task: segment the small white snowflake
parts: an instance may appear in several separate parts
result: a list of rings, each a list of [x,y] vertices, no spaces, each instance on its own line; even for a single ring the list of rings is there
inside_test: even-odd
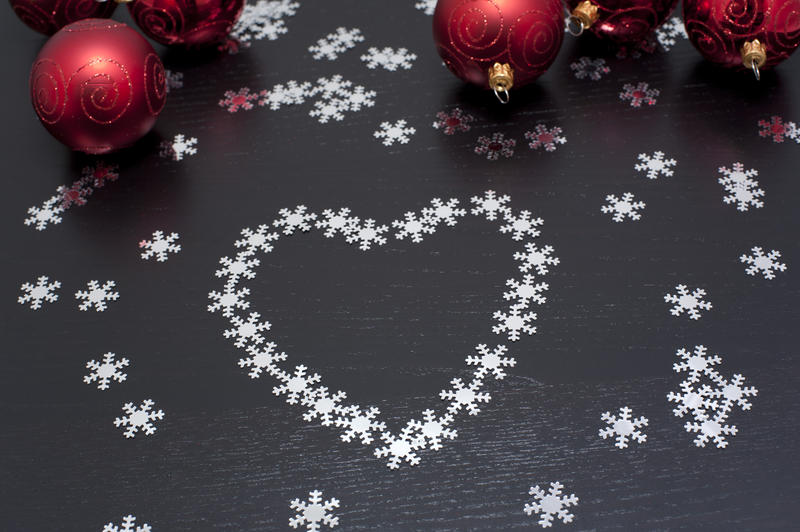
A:
[[[549,267],[560,264],[560,258],[551,255],[554,250],[549,244],[541,248],[532,243],[527,243],[525,246],[526,252],[516,252],[513,258],[522,262],[519,267],[520,271],[524,273],[534,270],[540,275],[546,275],[549,271]]]
[[[752,248],[751,255],[743,254],[740,258],[741,263],[750,265],[746,269],[746,273],[753,276],[760,272],[766,280],[774,280],[776,271],[786,271],[787,265],[776,260],[781,257],[781,253],[776,250],[772,250],[765,255],[761,247],[756,246]]]
[[[522,332],[532,335],[536,333],[536,327],[530,325],[530,322],[537,319],[536,313],[530,312],[522,313],[522,308],[513,306],[508,313],[501,311],[496,311],[493,315],[493,319],[497,320],[498,324],[492,327],[492,331],[496,334],[500,334],[507,333],[509,341],[518,341]]]
[[[377,139],[382,139],[383,146],[390,146],[395,143],[404,144],[408,143],[411,136],[416,133],[416,129],[407,125],[406,120],[399,120],[393,123],[386,121],[381,123],[378,130],[372,134]]]
[[[94,307],[97,312],[101,312],[107,309],[107,301],[115,301],[119,298],[119,293],[111,290],[116,286],[115,281],[110,280],[105,282],[102,286],[95,280],[91,280],[87,285],[87,290],[81,290],[75,293],[75,298],[79,300],[83,300],[79,305],[80,311],[86,311]]]
[[[644,417],[632,418],[631,415],[632,411],[629,407],[625,406],[619,409],[619,415],[613,415],[609,412],[602,413],[601,419],[607,423],[608,427],[600,429],[599,434],[604,440],[610,437],[615,437],[616,441],[615,446],[621,449],[627,448],[629,441],[634,440],[640,443],[645,443],[647,436],[641,432],[641,428],[648,425],[648,419]]]
[[[141,258],[145,260],[155,257],[157,261],[162,262],[167,261],[169,253],[179,253],[182,245],[174,243],[179,239],[178,233],[172,233],[165,235],[162,231],[158,230],[152,234],[152,240],[143,240],[139,242],[139,247],[146,250],[141,254]]]
[[[706,291],[700,288],[696,288],[690,294],[686,285],[681,284],[676,286],[677,294],[666,294],[664,297],[665,302],[674,304],[670,311],[673,316],[679,316],[686,313],[691,320],[698,320],[701,316],[700,310],[710,310],[712,307],[712,303],[705,301]]]
[[[758,175],[758,171],[754,169],[745,170],[742,163],[737,162],[733,164],[732,170],[725,167],[720,167],[718,171],[724,176],[717,180],[724,188],[728,195],[724,196],[723,201],[727,204],[733,203],[737,205],[737,210],[743,212],[748,211],[750,207],[759,208],[763,207],[765,203],[761,199],[765,193],[763,189],[759,188],[759,182],[752,178]]]
[[[250,289],[245,287],[238,290],[226,287],[222,293],[215,291],[209,292],[208,296],[213,302],[207,306],[208,312],[215,312],[221,310],[222,315],[227,318],[231,317],[236,309],[245,310],[249,308],[250,302],[245,300],[245,297],[250,295]]]
[[[126,358],[115,360],[115,353],[109,352],[103,355],[102,361],[91,360],[86,363],[86,368],[90,370],[90,374],[83,377],[83,381],[87,384],[91,384],[97,381],[97,388],[101,390],[105,390],[109,388],[111,380],[122,383],[126,380],[127,374],[120,370],[129,365],[129,360]]]
[[[219,262],[223,267],[215,272],[216,277],[220,278],[224,276],[228,278],[225,285],[226,289],[234,287],[241,278],[248,279],[253,279],[255,276],[254,268],[260,265],[260,260],[254,258],[250,259],[248,254],[244,253],[239,253],[235,260],[228,257],[222,257]]]
[[[335,420],[335,416],[341,415],[344,411],[344,407],[340,404],[342,400],[346,398],[345,392],[339,391],[332,395],[329,394],[327,387],[322,386],[309,391],[309,392],[302,395],[301,404],[310,410],[303,414],[303,418],[306,422],[310,422],[318,418],[323,426],[329,426],[334,424]]]
[[[267,342],[262,346],[251,344],[247,346],[247,351],[250,356],[239,360],[238,364],[240,368],[250,368],[248,374],[253,379],[259,378],[265,372],[268,374],[274,374],[277,369],[274,363],[286,360],[287,356],[284,352],[277,353],[275,342]]]
[[[543,224],[542,218],[531,218],[532,214],[530,211],[524,210],[517,215],[513,215],[510,210],[504,214],[505,224],[498,229],[503,233],[511,233],[512,239],[518,241],[522,240],[526,237],[534,238],[540,236],[540,231],[536,228]]]
[[[454,418],[450,413],[438,418],[433,410],[428,409],[423,412],[423,421],[418,421],[412,418],[408,423],[408,427],[417,433],[426,446],[435,451],[442,449],[442,439],[454,439],[457,435],[457,431],[447,427],[454,422]]]
[[[253,255],[258,251],[265,253],[270,253],[273,249],[272,243],[278,240],[279,236],[278,232],[271,232],[269,225],[263,224],[257,227],[255,231],[248,228],[242,229],[241,234],[242,238],[234,242],[237,248],[244,248],[241,255]]]
[[[570,68],[577,79],[583,79],[587,78],[596,81],[600,80],[604,75],[609,73],[610,69],[607,65],[605,59],[600,58],[596,59],[593,59],[589,57],[580,57],[577,61],[570,64]]]
[[[568,140],[562,135],[563,131],[562,128],[555,126],[551,128],[547,128],[544,124],[540,123],[535,126],[534,130],[525,132],[524,136],[529,142],[529,147],[532,149],[544,148],[546,152],[552,152],[557,149],[557,145],[565,144]]]
[[[331,238],[338,234],[345,236],[352,232],[359,222],[359,218],[350,216],[351,210],[348,208],[340,208],[338,212],[330,209],[324,210],[320,218],[316,223],[316,229],[324,229],[324,237]]]
[[[318,95],[325,99],[337,97],[344,97],[348,95],[352,86],[352,81],[344,80],[342,76],[337,74],[329,78],[324,77],[318,78],[312,89],[311,95]]]
[[[183,88],[183,79],[184,75],[180,72],[168,70],[165,70],[166,86],[166,90],[168,93],[173,90]]]
[[[606,195],[607,204],[601,208],[602,212],[608,214],[613,214],[612,219],[616,222],[621,222],[628,218],[635,221],[640,219],[641,215],[638,211],[645,208],[645,203],[640,201],[634,201],[634,196],[630,193],[624,193],[620,199],[614,195]]]
[[[318,218],[316,214],[307,212],[307,207],[303,205],[299,205],[292,210],[284,208],[279,211],[280,218],[273,222],[273,226],[283,228],[282,231],[284,235],[291,235],[297,230],[305,232],[312,228],[312,222]]]
[[[303,524],[308,532],[319,532],[321,524],[333,528],[339,524],[339,518],[334,515],[332,510],[339,507],[339,500],[335,498],[323,501],[321,491],[315,490],[309,493],[308,501],[301,501],[297,498],[292,500],[290,504],[291,509],[296,512],[295,516],[289,519],[289,524],[292,528],[296,529]]]
[[[437,0],[418,0],[415,4],[415,8],[423,12],[428,15],[433,15],[436,6]]]
[[[61,214],[65,211],[61,204],[61,197],[56,195],[45,201],[40,207],[34,206],[30,207],[27,211],[28,217],[24,219],[24,223],[27,227],[33,225],[37,230],[42,231],[50,224],[60,224],[62,220]]]
[[[348,29],[344,27],[338,27],[336,31],[318,40],[316,44],[309,47],[308,49],[314,59],[319,60],[323,59],[334,60],[338,58],[339,54],[355,47],[358,42],[364,41],[364,37],[360,29],[356,28]]]
[[[459,200],[452,198],[444,201],[439,198],[433,198],[431,201],[431,207],[427,207],[422,210],[423,216],[429,224],[435,227],[439,224],[443,224],[451,227],[457,224],[458,218],[466,215],[466,210],[462,208],[458,208]]]
[[[239,316],[233,316],[229,318],[230,322],[233,327],[224,331],[225,338],[235,338],[235,342],[236,347],[242,348],[248,345],[263,343],[264,339],[262,332],[271,330],[271,324],[267,321],[260,321],[260,314],[256,312],[251,312],[245,321]]]
[[[152,423],[157,420],[162,420],[164,416],[163,410],[151,410],[155,402],[150,399],[145,399],[138,408],[132,403],[125,403],[122,408],[123,412],[128,415],[121,417],[117,417],[114,422],[115,427],[127,427],[123,435],[127,438],[134,438],[136,434],[140,429],[145,435],[152,435],[156,430],[156,426]]]
[[[294,374],[290,374],[280,370],[276,370],[274,375],[282,384],[273,388],[273,393],[277,396],[287,394],[286,402],[289,404],[295,404],[312,391],[311,386],[319,382],[321,377],[316,373],[309,375],[306,372],[308,368],[303,365],[295,366]]]
[[[271,110],[278,110],[282,107],[303,104],[313,94],[313,88],[310,82],[298,82],[294,80],[290,80],[283,84],[277,84],[268,90],[263,91],[258,95],[262,98],[258,101],[258,106],[267,107]]]
[[[532,302],[539,304],[544,304],[547,300],[541,293],[549,289],[548,283],[536,283],[532,274],[525,274],[521,283],[515,279],[509,279],[505,282],[511,290],[503,293],[504,300],[514,300],[514,307],[521,308],[527,307]]]
[[[674,174],[673,167],[678,163],[674,158],[665,159],[665,154],[661,151],[657,151],[650,155],[641,152],[638,156],[639,163],[634,166],[635,170],[641,172],[646,172],[646,177],[650,179],[656,179],[661,175],[669,177]]]
[[[680,17],[672,17],[655,30],[655,35],[658,42],[665,51],[669,51],[677,42],[678,38],[689,39],[685,29],[683,21]]]
[[[56,280],[49,282],[49,276],[40,276],[35,284],[28,282],[22,284],[20,288],[23,294],[18,297],[18,303],[24,305],[30,303],[29,307],[34,310],[40,309],[43,302],[53,302],[57,301],[59,296],[55,291],[61,287],[61,282]]]
[[[181,161],[185,156],[197,154],[197,146],[198,139],[194,137],[187,138],[182,134],[178,134],[170,141],[163,141],[160,146],[160,155],[166,158],[170,158],[176,161]]]
[[[413,61],[417,59],[417,55],[410,52],[405,48],[394,49],[390,47],[379,49],[375,47],[370,47],[366,54],[362,55],[361,59],[369,69],[374,69],[379,66],[388,71],[395,71],[399,68],[406,69],[411,69],[413,65]]]
[[[487,403],[492,397],[487,393],[479,391],[483,385],[483,381],[479,378],[474,378],[466,387],[460,378],[455,378],[451,380],[452,389],[440,391],[440,399],[450,401],[447,412],[455,414],[464,408],[471,415],[477,415],[480,411],[478,404],[479,402]]]
[[[412,466],[419,464],[420,460],[415,451],[425,447],[425,442],[421,438],[413,437],[411,433],[413,429],[410,425],[406,425],[398,437],[388,431],[381,434],[381,439],[385,445],[375,449],[374,453],[377,458],[389,457],[387,465],[390,469],[398,469],[401,461],[405,461]]]
[[[152,528],[146,523],[139,525],[135,525],[136,517],[132,515],[126,515],[123,519],[120,525],[116,525],[112,522],[107,523],[101,532],[151,532]]]
[[[435,228],[430,224],[430,220],[423,214],[420,218],[415,212],[405,212],[404,219],[392,221],[392,226],[399,230],[395,233],[396,239],[402,239],[407,238],[415,243],[422,242],[424,234],[434,234]]]
[[[502,356],[507,353],[507,347],[503,345],[498,345],[492,351],[486,344],[480,344],[475,348],[480,356],[469,356],[465,359],[468,365],[474,365],[478,367],[474,374],[476,378],[481,379],[491,372],[497,380],[502,380],[506,375],[504,367],[515,367],[516,361],[514,358]]]
[[[529,516],[533,514],[541,515],[538,523],[543,528],[547,528],[551,527],[555,516],[564,523],[571,523],[575,517],[567,508],[577,505],[579,499],[573,494],[566,496],[562,493],[563,485],[554,481],[546,494],[538,485],[530,488],[529,495],[534,495],[534,500],[524,506],[524,512]]]
[[[346,429],[341,436],[342,441],[349,442],[358,437],[363,445],[369,445],[374,441],[373,433],[385,431],[385,422],[377,421],[376,419],[380,412],[378,408],[372,407],[365,411],[355,405],[351,405],[342,408],[340,415],[335,419],[335,426]]]
[[[351,109],[348,100],[341,98],[331,98],[314,102],[313,109],[309,112],[309,116],[316,118],[319,123],[325,124],[332,120],[336,121],[340,121],[344,119],[344,113]]]
[[[240,16],[230,33],[231,37],[246,45],[251,41],[264,39],[275,40],[282,34],[288,32],[282,19],[286,17],[293,16],[299,7],[299,3],[289,0],[259,0],[253,4],[245,4]]]
[[[389,229],[387,225],[376,225],[375,219],[367,219],[359,224],[355,224],[350,228],[345,240],[350,244],[359,243],[359,249],[366,251],[370,249],[374,245],[385,245],[388,241],[384,235]]]
[[[499,215],[506,217],[510,215],[511,211],[507,204],[510,200],[510,196],[507,195],[497,196],[493,190],[487,190],[482,197],[475,196],[470,199],[474,206],[470,212],[474,215],[485,215],[486,219],[490,221],[496,220]]]

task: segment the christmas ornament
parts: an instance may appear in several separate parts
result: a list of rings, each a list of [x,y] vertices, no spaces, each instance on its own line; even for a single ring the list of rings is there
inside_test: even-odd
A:
[[[157,42],[167,45],[180,45],[195,47],[218,43],[226,38],[237,20],[244,6],[244,0],[134,0],[128,2],[128,7],[133,18],[144,33]]]
[[[522,86],[531,82],[545,72],[555,59],[563,41],[564,25],[562,8],[559,0],[439,0],[434,11],[433,28],[434,39],[438,52],[449,69],[458,77],[467,82],[493,90],[501,102],[507,103],[511,86]]]
[[[641,41],[665,21],[675,8],[678,0],[564,0],[571,13],[567,22],[567,28],[570,33],[576,36],[581,35],[585,30],[589,29],[599,37],[608,39],[618,43],[633,43]]]
[[[66,26],[49,39],[37,56],[31,71],[30,88],[33,106],[41,122],[51,134],[70,148],[92,154],[106,153],[130,145],[143,136],[153,127],[166,99],[165,74],[163,64],[149,43],[136,32],[124,24],[105,19],[87,19]]]
[[[36,31],[50,36],[69,23],[88,18],[109,18],[117,6],[115,2],[99,3],[94,0],[10,0],[11,7],[19,18],[30,27]]]
[[[725,67],[751,69],[756,77],[760,79],[760,69],[773,67],[787,58],[800,45],[800,0],[684,0],[684,19],[687,33],[691,42],[706,59]]]

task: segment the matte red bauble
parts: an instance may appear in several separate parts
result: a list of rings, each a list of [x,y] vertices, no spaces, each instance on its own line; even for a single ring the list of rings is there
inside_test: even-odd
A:
[[[106,153],[130,145],[150,131],[163,107],[166,99],[165,74],[163,64],[149,43],[135,31],[122,23],[101,19],[87,19],[66,26],[49,39],[37,56],[30,75],[30,89],[33,106],[41,122],[52,135],[72,149],[94,154]]]
[[[134,0],[128,4],[131,15],[144,33],[157,42],[167,45],[182,45],[190,47],[197,47],[221,42],[226,38],[244,8],[244,0]]]
[[[773,67],[787,58],[800,45],[800,0],[684,0],[684,19],[687,33],[691,42],[706,59],[726,67],[752,69],[758,78],[758,69]]]
[[[69,23],[88,18],[105,18],[110,17],[116,7],[116,3],[112,1],[102,3],[95,0],[10,0],[11,7],[20,19],[33,29],[46,35],[51,35]]]
[[[513,86],[522,86],[534,80],[546,71],[555,59],[563,41],[564,25],[562,7],[559,0],[439,0],[435,9],[433,19],[433,35],[438,52],[449,69],[457,76],[463,80],[481,87],[494,89],[503,102],[508,96],[508,90]]]
[[[677,4],[677,0],[564,0],[571,14],[568,20],[568,30],[574,35],[580,35],[583,31],[588,29],[598,36],[619,43],[635,43],[643,40],[654,30],[663,23],[672,12]]]

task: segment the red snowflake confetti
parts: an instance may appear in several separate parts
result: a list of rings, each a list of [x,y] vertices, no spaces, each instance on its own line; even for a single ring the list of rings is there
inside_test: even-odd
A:
[[[84,167],[82,171],[82,176],[87,182],[92,184],[96,188],[101,188],[108,182],[117,180],[119,176],[118,171],[118,167],[115,165],[108,165],[101,161],[95,164]]]
[[[445,135],[452,135],[457,132],[468,132],[471,128],[470,123],[476,119],[472,116],[464,112],[459,108],[455,108],[449,113],[442,111],[437,113],[436,120],[433,124],[434,129],[442,129]]]
[[[560,127],[554,127],[549,129],[543,124],[537,124],[534,130],[526,132],[524,136],[529,141],[529,148],[534,149],[544,148],[548,153],[557,150],[556,144],[565,144],[567,140],[560,134],[564,133]]]
[[[516,140],[512,139],[506,139],[503,133],[497,132],[490,137],[482,136],[478,138],[474,151],[477,154],[486,156],[487,160],[498,160],[501,155],[506,158],[512,158],[516,144]]]
[[[640,82],[635,85],[631,84],[626,84],[623,86],[623,90],[619,95],[620,99],[624,101],[629,100],[632,107],[640,108],[644,103],[650,106],[654,105],[657,101],[656,97],[661,93],[658,89],[650,88],[648,83],[644,82]]]
[[[88,197],[94,191],[86,178],[81,178],[68,187],[64,185],[59,186],[57,190],[61,202],[60,207],[65,210],[74,205],[81,206],[87,203],[86,197]]]
[[[247,86],[236,91],[226,91],[223,98],[219,102],[219,106],[227,109],[229,113],[234,113],[241,109],[246,110],[250,110],[254,108],[254,102],[264,95],[261,93],[251,93]]]
[[[772,137],[772,140],[776,143],[782,143],[786,137],[792,140],[796,127],[793,122],[784,123],[780,116],[772,116],[769,121],[763,119],[758,122],[759,129],[759,136],[765,138]]]

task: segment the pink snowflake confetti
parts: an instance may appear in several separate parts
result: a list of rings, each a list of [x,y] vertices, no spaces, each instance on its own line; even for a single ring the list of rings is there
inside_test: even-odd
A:
[[[227,109],[229,113],[234,113],[241,109],[244,110],[250,110],[254,108],[254,102],[264,95],[263,91],[259,93],[251,93],[249,87],[244,87],[236,91],[229,90],[225,92],[223,98],[219,102],[219,106]]]
[[[81,206],[85,205],[87,202],[86,198],[93,192],[92,186],[87,184],[87,179],[81,178],[68,187],[63,185],[59,186],[56,193],[59,195],[61,202],[60,207],[65,210],[68,209],[74,205]]]
[[[457,132],[468,132],[471,128],[470,123],[476,119],[473,116],[466,113],[460,108],[456,108],[448,113],[444,111],[438,112],[436,116],[436,120],[433,124],[433,128],[442,130],[445,135],[452,135]]]
[[[658,89],[650,88],[648,83],[644,82],[640,82],[635,85],[631,84],[624,84],[622,93],[621,91],[619,95],[621,100],[625,101],[629,100],[632,107],[640,108],[644,103],[650,106],[654,105],[657,101],[656,97],[661,93]]]
[[[503,133],[497,132],[490,137],[482,136],[478,138],[474,151],[476,154],[485,155],[486,159],[492,161],[498,160],[502,156],[506,158],[512,157],[514,153],[514,148],[516,145],[516,140],[512,139],[506,139]]]
[[[759,129],[759,136],[765,138],[772,137],[772,140],[776,143],[782,143],[786,137],[791,139],[796,126],[794,126],[794,122],[784,123],[780,116],[772,116],[769,120],[763,119],[758,122]]]
[[[557,150],[556,144],[565,144],[568,140],[562,135],[563,130],[559,127],[548,128],[542,123],[536,125],[535,129],[524,134],[525,138],[530,141],[528,146],[532,149],[544,148],[548,153]]]
[[[84,167],[82,171],[82,177],[87,183],[91,183],[96,188],[102,188],[108,182],[115,181],[119,178],[118,165],[109,165],[101,161],[100,161],[95,164]]]

